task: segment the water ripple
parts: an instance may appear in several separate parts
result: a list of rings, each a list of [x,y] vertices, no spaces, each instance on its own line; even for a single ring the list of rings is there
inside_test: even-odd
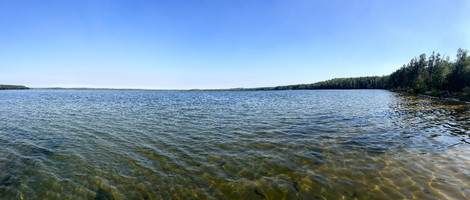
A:
[[[470,199],[470,105],[424,97],[393,93],[381,90],[344,90],[241,92],[175,92],[52,90],[32,90],[28,91],[0,91],[0,198],[5,199],[270,199],[381,199],[387,198],[430,199]]]

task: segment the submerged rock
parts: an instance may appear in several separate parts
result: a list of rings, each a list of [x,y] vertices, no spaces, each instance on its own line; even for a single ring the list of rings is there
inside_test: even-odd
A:
[[[223,166],[226,165],[226,161],[224,160],[222,160],[217,163],[219,166]]]
[[[299,186],[298,182],[293,182],[293,186],[296,191],[298,192],[299,190]]]
[[[426,188],[422,191],[426,194],[430,194],[430,190],[427,188]]]
[[[266,198],[258,188],[255,188],[254,191],[255,193],[264,199]]]
[[[94,200],[114,200],[114,199],[108,192],[101,188],[99,188],[95,195],[95,196]]]

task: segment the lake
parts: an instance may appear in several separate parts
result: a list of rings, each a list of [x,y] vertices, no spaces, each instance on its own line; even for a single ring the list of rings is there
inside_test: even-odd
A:
[[[36,90],[0,91],[0,199],[7,199],[388,199],[470,199],[470,105],[456,102],[390,92],[385,90],[321,90],[299,91],[232,91],[210,92],[164,91]]]

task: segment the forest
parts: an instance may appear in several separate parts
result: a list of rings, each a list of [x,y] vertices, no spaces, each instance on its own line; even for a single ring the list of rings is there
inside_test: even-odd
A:
[[[30,88],[20,85],[0,85],[0,90],[4,90],[17,89],[28,89]]]
[[[438,53],[433,53],[428,57],[424,54],[419,55],[419,57],[412,58],[409,63],[405,64],[400,68],[391,74],[386,76],[377,76],[350,78],[337,78],[325,81],[309,84],[304,84],[258,88],[254,88],[249,90],[291,90],[314,89],[388,89],[394,91],[399,91],[436,96],[441,96],[456,97],[463,100],[470,101],[470,58],[468,50],[458,49],[455,61],[451,61],[448,56],[444,58]]]

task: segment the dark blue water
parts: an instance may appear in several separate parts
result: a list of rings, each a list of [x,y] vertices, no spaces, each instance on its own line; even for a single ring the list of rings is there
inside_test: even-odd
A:
[[[383,90],[254,91],[240,92],[132,91],[57,90],[29,90],[25,91],[0,91],[0,199],[7,199],[342,199],[447,199],[470,199],[470,105],[460,103],[394,93]]]

